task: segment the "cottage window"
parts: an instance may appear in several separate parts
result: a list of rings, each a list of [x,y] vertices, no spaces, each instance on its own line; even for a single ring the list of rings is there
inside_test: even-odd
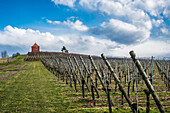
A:
[[[36,47],[36,50],[38,50],[38,47]]]

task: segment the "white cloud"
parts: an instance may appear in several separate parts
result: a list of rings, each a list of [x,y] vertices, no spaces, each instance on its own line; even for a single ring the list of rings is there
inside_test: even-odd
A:
[[[79,31],[87,31],[88,29],[88,27],[84,25],[83,24],[80,20],[75,20],[77,21],[73,22],[69,20],[63,22],[65,25],[70,26],[70,27]]]
[[[135,25],[120,21],[121,20],[114,19],[110,19],[110,21],[108,22],[104,22],[101,24],[102,28],[102,29],[95,28],[91,29],[90,29],[92,33],[99,35],[103,35],[108,37],[110,39],[117,42],[127,44],[132,44],[138,42],[138,43],[145,40],[149,38],[150,34],[150,31],[142,27],[135,26]]]
[[[93,10],[98,10],[102,12],[109,14],[107,15],[123,16],[128,15],[135,14],[135,16],[139,16],[140,18],[140,11],[143,11],[148,13],[153,16],[157,17],[161,17],[160,13],[161,14],[162,13],[168,18],[170,18],[170,1],[168,0],[79,0],[79,1],[79,4],[83,7]],[[75,7],[75,2],[78,1],[78,0],[52,0],[50,1],[54,2],[57,6],[58,4],[67,6],[72,8]]]
[[[54,23],[50,20],[46,19],[47,23],[53,24],[51,23]]]
[[[167,35],[168,33],[169,35],[169,32],[167,28],[163,27],[162,29],[161,27],[161,32]]]
[[[71,34],[59,35],[56,36],[48,32],[42,33],[41,32],[37,30],[27,29],[21,29],[8,25],[10,26],[5,27],[4,30],[5,31],[0,31],[0,36],[1,42],[0,40],[0,45],[5,45],[16,46],[25,49],[25,53],[27,53],[27,51],[30,51],[31,46],[36,42],[41,46],[41,50],[44,51],[60,51],[62,46],[66,46],[70,52],[84,53],[89,54],[98,54],[98,55],[107,49],[108,45],[110,47],[118,46],[117,45],[116,43],[109,40],[103,39],[98,39],[92,36],[79,36],[75,34]]]
[[[136,1],[132,2],[132,6],[133,5],[136,7],[146,11],[151,15],[156,17],[159,16],[160,16],[160,15],[163,11],[165,7],[167,4],[166,5],[166,0],[134,0]]]
[[[170,1],[168,0],[166,2],[166,4],[165,9],[163,13],[165,17],[169,18],[170,21]]]
[[[126,19],[128,23],[132,24],[139,27],[143,27],[149,30],[153,29],[152,28],[152,23],[150,18],[152,18],[151,16],[158,18],[153,24],[157,26],[158,26],[159,21],[157,20],[161,20],[162,23],[162,12],[166,17],[170,17],[170,0],[80,0],[79,3],[82,7],[84,7],[88,8],[92,10],[98,10],[101,12],[118,17],[121,19],[122,19],[122,17]]]
[[[39,43],[45,43],[43,42],[49,43],[47,42],[51,43],[51,42],[54,38],[54,36],[50,33],[48,32],[42,33],[38,30],[26,29],[28,30],[24,29],[20,29],[16,27],[14,27],[14,28],[9,25],[4,28],[4,29],[5,30],[0,32],[0,37],[1,41],[0,44],[3,45],[19,46],[28,45],[26,46],[33,44],[31,43],[35,43],[37,40],[41,42]],[[43,44],[44,46],[46,45],[44,44]]]
[[[124,25],[130,25],[131,25],[130,27],[134,26],[132,29],[136,31],[132,32],[132,31],[128,33],[129,29],[128,30],[127,26],[126,26],[126,30],[125,28],[117,30],[117,28],[113,25],[116,25],[117,24],[110,21],[108,24],[110,24],[107,31],[110,31],[109,35],[110,34],[112,34],[114,36],[115,31],[120,31],[118,32],[120,33],[116,32],[116,36],[117,38],[121,35],[120,40],[122,39],[122,36],[125,36],[124,38],[130,38],[129,36],[133,37],[131,38],[133,39],[137,39],[136,35],[141,33],[142,34],[137,37],[143,36],[140,38],[147,39],[150,35],[150,31],[152,28],[152,22],[148,14],[143,10],[137,7],[135,7],[134,2],[130,0],[120,0],[116,1],[110,0],[80,0],[80,2],[79,2],[82,7],[93,8],[93,10],[98,10],[105,13],[109,15],[113,15],[115,18],[115,16],[119,18],[120,18],[120,21],[115,21]],[[125,18],[126,22],[121,22],[121,17],[122,18]],[[122,30],[125,34],[121,36]],[[134,35],[134,37],[132,33],[136,33]],[[121,27],[121,25],[117,25],[120,27]],[[114,19],[109,19],[112,20],[116,20]],[[104,34],[102,35],[106,35],[108,34]],[[144,35],[144,36],[141,35],[145,34]],[[126,35],[127,33],[127,37],[126,36]],[[104,31],[103,33],[105,33]],[[111,26],[112,25],[114,26]],[[107,30],[107,27],[106,28]],[[135,43],[135,40],[134,41]]]
[[[93,36],[84,36],[86,35],[80,36],[73,34],[58,35],[56,36],[54,35],[49,32],[41,33],[41,32],[37,30],[15,28],[17,27],[14,27],[8,26],[4,28],[4,31],[0,31],[0,45],[5,45],[16,46],[21,48],[24,49],[25,53],[26,53],[31,50],[31,46],[36,42],[40,45],[42,51],[60,51],[62,47],[62,46],[66,46],[70,53],[71,52],[88,54],[99,55],[103,52],[105,55],[114,56],[129,56],[129,51],[134,49],[138,56],[142,57],[143,56],[161,56],[170,55],[170,44],[167,40],[167,42],[161,41],[147,40],[142,43],[129,45],[119,44],[114,41],[112,41],[108,39],[99,39]],[[130,25],[126,25],[129,26],[133,29],[135,29]]]
[[[107,24],[108,25],[102,28],[89,28],[82,23],[82,22],[78,20],[74,22],[69,20],[65,21],[64,20],[64,24],[69,26],[74,29],[81,31],[85,31],[92,30],[92,33],[106,36],[112,40],[118,41],[120,43],[126,43],[126,40],[127,41],[129,45],[131,41],[132,43],[136,42],[139,42],[145,40],[149,38],[151,33],[152,27],[158,27],[164,24],[163,15],[168,18],[170,17],[170,1],[168,0],[79,0],[79,5],[83,7],[84,9],[86,8],[95,11],[99,11],[109,16],[110,20],[109,22],[102,22]],[[115,18],[120,21],[115,21],[119,23],[122,25],[111,22],[111,20],[116,20],[112,18]],[[120,26],[125,24],[126,29]],[[127,28],[126,24],[131,26],[127,26],[130,27],[134,26],[132,27],[134,28]],[[118,26],[119,29],[118,29],[114,26]],[[77,1],[76,0],[73,2],[75,3]]]
[[[58,21],[53,21],[46,19],[47,23],[54,24],[60,24],[62,22]]]
[[[138,57],[147,57],[154,56],[158,57],[169,56],[170,54],[170,43],[168,42],[160,41],[152,40],[148,40],[144,42],[139,44],[133,45],[125,46],[121,49],[119,51],[115,51],[115,54],[121,54],[125,56],[128,56],[129,54],[128,52],[132,50],[134,50]]]
[[[47,19],[47,23],[54,24],[63,24],[68,26],[73,29],[80,31],[87,31],[89,28],[85,25],[83,25],[83,22],[79,20],[74,21],[76,22],[73,21],[77,18],[73,16],[69,18],[68,17],[67,21],[59,22],[61,21],[52,21]]]
[[[162,19],[158,20],[152,19],[152,22],[154,26],[158,27],[165,21]]]
[[[129,0],[130,1],[123,0],[119,1],[107,0],[80,0],[80,2],[79,2],[82,7],[86,7],[91,9],[92,8],[96,10],[98,10],[105,13],[109,15],[113,15],[118,17],[122,17],[126,18],[129,22],[129,23],[133,24],[137,26],[142,26],[148,28],[146,29],[151,29],[152,27],[151,23],[150,18],[144,11],[134,6],[133,2]]]
[[[54,2],[57,6],[58,4],[67,6],[73,8],[74,6],[74,2],[75,4],[76,0],[52,0],[50,1]]]

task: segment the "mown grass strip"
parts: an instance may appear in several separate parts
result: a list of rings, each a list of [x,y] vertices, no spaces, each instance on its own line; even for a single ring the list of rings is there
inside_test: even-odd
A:
[[[1,99],[0,106],[0,112],[51,112],[55,111],[55,112],[60,111],[64,111],[68,110],[66,109],[69,104],[65,103],[63,103],[64,99],[64,96],[60,94],[61,92],[60,86],[57,86],[54,81],[55,81],[55,76],[45,69],[41,63],[42,62],[31,62],[22,70],[14,75],[1,82],[0,83],[0,101]]]

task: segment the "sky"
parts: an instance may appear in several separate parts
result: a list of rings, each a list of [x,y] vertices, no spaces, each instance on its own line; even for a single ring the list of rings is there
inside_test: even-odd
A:
[[[152,56],[159,57],[170,57],[170,0],[0,0],[0,52],[7,51],[9,56],[14,53],[18,52],[22,54],[26,54],[31,51],[31,46],[36,42],[40,47],[40,51],[45,51],[60,52],[62,47],[64,46],[68,49],[70,53],[74,53],[96,55],[100,56],[103,52],[106,56],[121,57],[130,57],[129,51],[134,50],[138,57],[148,57]]]

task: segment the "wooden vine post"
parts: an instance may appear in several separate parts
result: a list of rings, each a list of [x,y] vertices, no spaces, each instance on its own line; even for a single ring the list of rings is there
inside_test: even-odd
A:
[[[87,78],[89,77],[90,78],[90,82],[91,88],[92,98],[93,106],[97,105],[95,103],[95,101],[94,88],[97,94],[98,99],[99,98],[99,94],[95,86],[94,87],[93,78],[92,80],[91,75],[86,66],[82,57],[80,55],[80,59],[83,65],[85,70],[88,75],[88,77]],[[88,80],[89,79],[87,79],[87,80]]]
[[[109,105],[109,113],[112,113],[112,104],[110,100],[111,100],[110,97],[110,92],[111,90],[109,86],[109,82],[110,81],[106,80],[107,88],[106,86],[107,90],[106,88],[107,92],[107,96]]]
[[[81,88],[81,83],[77,74],[76,75],[76,71],[75,66],[74,66],[72,61],[70,57],[68,58],[70,63],[70,69],[72,66],[73,73],[74,71],[73,75],[75,75],[75,81],[77,79],[80,86]],[[68,62],[68,64],[69,64],[69,63]]]
[[[169,71],[169,62],[167,65],[166,75],[167,77],[167,83],[166,84],[168,87],[168,91],[170,91],[170,84]]]
[[[131,81],[129,81],[128,84],[128,96],[130,99],[130,87]]]
[[[152,55],[151,60],[152,64],[151,77],[151,83],[153,86],[153,82],[154,72],[154,59]]]
[[[70,63],[69,58],[67,58],[67,60],[70,70],[71,68],[71,73],[73,77],[74,86],[77,93],[77,89],[76,84],[77,84],[75,75],[73,71],[74,71],[73,68]],[[70,77],[71,78],[71,74]],[[72,79],[70,79],[70,80],[71,80]],[[70,83],[71,85],[71,82]],[[81,84],[80,85],[81,87]]]
[[[131,57],[136,65],[138,69],[138,70],[142,76],[143,80],[144,80],[146,85],[150,92],[155,101],[157,106],[158,106],[158,108],[161,113],[165,113],[165,111],[159,99],[159,98],[154,90],[154,89],[147,77],[147,76],[143,68],[138,59],[137,59],[135,54],[134,51],[130,51],[129,54],[130,52]]]
[[[142,90],[145,92],[147,100],[146,105],[146,113],[149,113],[150,111],[150,98],[149,100],[150,96],[150,93],[148,89],[144,89],[146,90]]]
[[[89,58],[93,66],[95,71],[96,71],[96,74],[99,79],[104,91],[106,92],[106,88],[101,78],[99,71],[98,71],[96,66],[91,56],[89,56]]]
[[[107,89],[104,84],[102,80],[101,76],[98,70],[97,69],[97,68],[91,56],[89,56],[89,58],[93,66],[95,71],[96,71],[96,74],[99,79],[104,91],[105,91],[108,96],[108,94]],[[113,105],[114,105],[110,97],[110,101],[113,107]]]
[[[65,64],[60,57],[59,59],[61,62],[63,66],[65,71],[64,74],[66,77],[66,84],[68,84],[67,79],[68,81],[68,72]],[[64,81],[64,78],[63,79]]]
[[[133,113],[137,113],[136,112],[129,98],[126,94],[125,90],[124,90],[122,85],[121,85],[119,80],[117,76],[114,72],[113,69],[110,64],[107,60],[105,56],[103,55],[105,54],[101,54],[102,57],[104,61],[108,67],[109,71],[110,69],[111,75],[112,73],[115,80],[115,83],[116,81],[119,87],[120,92],[121,91],[128,103],[133,112]]]
[[[92,88],[90,89],[93,91],[92,89],[95,89],[96,95],[97,93],[97,98],[99,98],[99,94],[96,87],[94,86],[94,82],[89,71],[86,66],[82,57],[80,55],[80,59],[83,65],[86,72],[87,72],[88,76],[90,79],[90,83]],[[94,95],[93,93],[92,95]]]
[[[84,86],[85,84],[87,88],[90,93],[90,90],[87,83],[86,82],[82,73],[82,70],[81,70],[79,65],[76,59],[76,57],[73,57],[79,71],[82,83],[82,87],[83,99],[84,97],[84,92],[85,94],[84,90]]]

